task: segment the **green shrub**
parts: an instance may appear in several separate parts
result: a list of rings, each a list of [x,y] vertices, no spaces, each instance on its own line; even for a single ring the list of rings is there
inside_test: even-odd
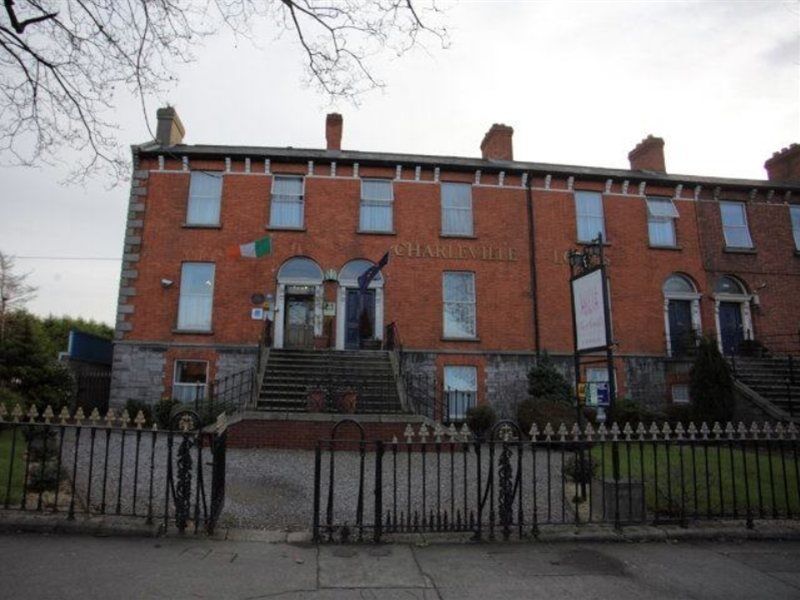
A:
[[[673,426],[679,422],[683,424],[685,428],[689,422],[694,420],[694,408],[689,404],[671,404],[666,408],[665,415],[666,418]]]
[[[579,484],[590,484],[597,472],[598,468],[598,462],[587,452],[582,452],[577,456],[572,456],[564,463],[563,474],[570,480]]]
[[[574,407],[562,401],[544,398],[540,400],[534,400],[530,399],[520,402],[517,407],[517,422],[524,434],[528,434],[534,422],[541,431],[549,422],[555,429],[562,423],[569,426],[576,422],[576,412]]]
[[[166,397],[160,400],[155,406],[154,413],[159,428],[164,429],[169,429],[171,425],[171,419],[173,411],[182,404],[177,400]]]
[[[4,405],[9,416],[11,412],[17,404],[25,411],[26,403],[24,397],[19,393],[6,387],[0,386],[0,404]]]
[[[28,479],[28,492],[37,493],[47,491],[53,491],[57,489],[64,476],[63,470],[59,471],[56,461],[49,461],[44,464],[44,469],[42,469],[40,464],[31,464]]]
[[[31,461],[38,462],[43,460],[48,461],[57,457],[59,447],[58,436],[56,430],[45,430],[44,428],[35,426],[23,428],[23,433],[28,441],[27,447],[27,451]]]
[[[497,419],[495,409],[487,404],[478,406],[467,409],[466,422],[469,428],[479,439],[483,439],[495,424]]]
[[[633,428],[637,427],[639,423],[649,426],[653,422],[663,419],[663,415],[629,398],[624,398],[616,401],[612,410],[608,411],[606,420],[609,425],[616,422],[621,429],[625,423],[629,423]]]
[[[733,393],[733,379],[727,362],[718,349],[716,340],[710,337],[703,337],[699,343],[697,356],[691,369],[690,378],[690,393],[693,409],[694,418],[699,421],[705,421],[709,423],[716,421],[723,423],[733,419],[734,408]]]
[[[127,410],[132,425],[139,411],[141,411],[145,419],[144,428],[153,424],[153,411],[151,406],[145,402],[133,399],[129,399],[126,403],[124,408]]]
[[[528,389],[530,398],[534,400],[550,400],[571,404],[573,400],[573,392],[572,387],[560,371],[555,368],[548,353],[544,352],[537,360],[536,364],[531,368],[528,374]]]

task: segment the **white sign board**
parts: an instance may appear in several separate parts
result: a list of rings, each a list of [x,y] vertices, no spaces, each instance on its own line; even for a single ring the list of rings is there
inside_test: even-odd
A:
[[[582,350],[607,346],[603,291],[602,271],[599,269],[572,281],[577,343],[577,350]]]

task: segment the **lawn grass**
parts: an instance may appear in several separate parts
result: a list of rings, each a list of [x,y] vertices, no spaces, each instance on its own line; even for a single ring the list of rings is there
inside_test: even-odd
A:
[[[0,507],[4,507],[7,501],[9,507],[19,505],[22,499],[25,465],[24,455],[25,449],[25,439],[19,428],[0,430]],[[12,445],[14,446],[13,465],[11,455]],[[11,465],[11,479],[9,488],[9,469]],[[16,436],[15,445],[13,437]]]
[[[800,516],[800,490],[798,486],[798,460],[791,442],[772,442],[771,457],[764,442],[759,443],[757,450],[749,441],[744,452],[740,442],[735,441],[732,452],[726,441],[719,445],[658,444],[656,449],[652,442],[619,444],[620,481],[623,486],[629,481],[645,481],[645,502],[649,511],[662,515],[694,517],[746,515],[748,506],[754,518],[793,515]],[[612,444],[608,443],[593,447],[592,456],[598,464],[595,476],[612,480]]]

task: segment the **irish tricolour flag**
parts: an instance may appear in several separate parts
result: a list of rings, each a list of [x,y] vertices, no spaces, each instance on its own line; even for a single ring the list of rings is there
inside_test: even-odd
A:
[[[243,257],[256,258],[271,254],[272,249],[271,238],[268,236],[249,243],[233,246],[229,248],[228,253],[230,257]]]

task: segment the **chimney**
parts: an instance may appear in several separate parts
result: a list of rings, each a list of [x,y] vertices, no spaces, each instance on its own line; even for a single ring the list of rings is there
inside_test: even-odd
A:
[[[171,146],[181,144],[185,133],[184,127],[174,107],[167,106],[167,107],[158,109],[157,114],[157,124],[156,141],[162,146]]]
[[[494,123],[484,137],[480,147],[481,147],[482,156],[484,160],[504,160],[508,161],[513,160],[513,147],[512,142],[513,128],[507,125]]]
[[[340,113],[328,113],[326,120],[326,141],[328,150],[341,150],[341,144],[343,125],[343,119]]]
[[[769,181],[800,181],[800,144],[794,143],[773,154],[773,156],[765,162],[764,166],[767,171]]]
[[[648,171],[662,173],[666,173],[664,154],[664,142],[663,138],[648,135],[647,138],[643,139],[628,155],[631,170],[640,171]]]

